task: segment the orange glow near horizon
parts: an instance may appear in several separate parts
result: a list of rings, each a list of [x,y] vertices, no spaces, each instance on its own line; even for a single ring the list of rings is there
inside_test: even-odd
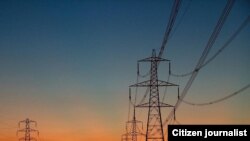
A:
[[[52,118],[48,117],[44,117],[38,120],[38,128],[37,128],[40,132],[39,140],[42,141],[73,141],[71,140],[78,141],[88,140],[101,141],[116,141],[121,139],[120,136],[125,130],[124,128],[124,124],[114,125],[110,124],[110,121],[101,120],[100,116],[95,113],[91,114],[88,114],[88,116],[84,116],[80,113],[80,117],[74,120],[70,120],[66,123],[63,119],[58,118],[57,120],[53,120]],[[220,108],[216,109],[213,113],[207,113],[206,108],[204,113],[194,115],[193,112],[198,112],[189,109],[179,114],[180,118],[182,124],[236,124],[232,118],[231,120],[232,114],[230,107],[221,106]],[[8,141],[15,141],[19,138],[15,134],[16,128],[12,127],[14,128],[6,130],[1,129],[1,134],[5,136],[0,136],[0,141],[4,141],[8,138]],[[250,122],[249,118],[246,122],[246,124]],[[213,114],[215,116],[208,116],[209,114]],[[14,122],[9,122],[12,123]],[[118,123],[113,123],[116,124]]]
[[[47,99],[43,99],[39,97],[33,97],[34,107],[30,106],[30,103],[27,104],[20,99],[14,103],[16,104],[8,107],[0,107],[2,112],[0,118],[1,127],[0,130],[0,141],[17,141],[18,137],[16,135],[18,121],[23,120],[27,117],[38,122],[38,126],[37,128],[40,132],[39,141],[83,141],[87,140],[100,141],[116,141],[121,139],[121,135],[125,133],[125,123],[127,119],[127,101],[125,100],[126,94],[122,95],[125,98],[113,100],[110,104],[113,105],[103,108],[102,106],[106,104],[100,100],[98,104],[93,98],[87,98],[79,94],[85,92],[72,91],[77,94],[73,96],[62,95],[56,97],[52,97],[56,102],[49,103]],[[242,95],[239,100],[233,100],[215,105],[200,107],[195,107],[186,105],[183,103],[179,108],[176,114],[177,120],[182,124],[250,124],[250,116],[248,113],[248,103],[237,104],[240,101],[247,100],[248,95]],[[143,121],[145,131],[147,110],[138,108],[137,119]],[[169,109],[163,109],[162,112],[163,121],[164,121]],[[244,117],[236,113],[238,112],[245,113]],[[241,108],[241,111],[237,110]],[[118,106],[122,105],[122,107]]]

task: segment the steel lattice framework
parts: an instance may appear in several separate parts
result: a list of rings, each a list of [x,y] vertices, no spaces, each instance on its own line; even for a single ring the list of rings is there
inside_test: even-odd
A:
[[[28,117],[27,119],[20,121],[19,121],[18,125],[20,129],[21,124],[24,123],[25,125],[26,126],[22,129],[17,130],[17,136],[19,132],[24,132],[24,137],[19,138],[19,141],[37,141],[37,139],[33,137],[31,137],[31,133],[34,132],[38,134],[36,135],[39,135],[39,131],[32,128],[31,129],[31,125],[32,123],[36,125],[34,126],[37,126],[37,122],[29,119]]]
[[[160,102],[159,95],[159,87],[166,86],[164,87],[171,86],[178,86],[178,85],[164,81],[158,80],[158,65],[160,61],[170,61],[156,56],[156,53],[154,49],[151,57],[140,60],[137,62],[149,62],[151,63],[150,74],[150,80],[145,81],[129,86],[132,87],[148,87],[150,90],[149,96],[149,100],[147,103],[143,103],[135,106],[138,107],[144,107],[148,108],[147,128],[146,133],[146,141],[164,141],[164,134],[162,122],[161,111],[161,107],[174,107],[171,105]]]

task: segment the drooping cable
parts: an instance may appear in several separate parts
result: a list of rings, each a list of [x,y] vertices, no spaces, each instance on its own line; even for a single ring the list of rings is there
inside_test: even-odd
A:
[[[201,69],[207,65],[211,62],[221,53],[228,47],[229,47],[229,45],[238,35],[249,23],[250,21],[250,16],[248,16],[238,28],[227,41],[211,58],[207,59],[208,60],[204,63],[198,68],[193,71],[187,73],[181,74],[176,74],[171,72],[171,75],[175,77],[185,77],[191,75],[195,72]]]
[[[203,65],[206,58],[213,45],[219,34],[230,12],[232,8],[235,1],[236,0],[228,0],[226,5],[221,15],[219,20],[216,25],[213,32],[210,37],[208,42],[195,68],[195,70],[199,68]],[[199,71],[195,71],[197,72],[192,73],[192,75],[188,81],[182,92],[180,96],[181,99],[184,99],[193,82],[198,74]],[[164,125],[166,125],[167,121],[173,117],[174,111],[172,110],[169,114],[168,116],[163,124]],[[180,99],[179,101],[178,99],[175,105],[176,110],[177,110],[181,103]]]
[[[168,41],[170,34],[174,25],[178,12],[181,4],[181,0],[175,0],[174,3],[173,7],[172,8],[169,20],[164,36],[160,50],[158,57],[161,57],[162,56],[164,51],[166,47],[166,45]]]
[[[233,98],[232,97],[237,95],[249,88],[250,88],[250,84],[247,85],[235,92],[226,96],[212,101],[200,103],[196,103],[188,101],[181,99],[180,99],[183,103],[194,106],[205,106],[214,104],[222,102],[229,99],[229,98]]]

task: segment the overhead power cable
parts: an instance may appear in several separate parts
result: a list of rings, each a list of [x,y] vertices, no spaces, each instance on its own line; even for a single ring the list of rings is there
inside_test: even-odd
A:
[[[175,32],[176,32],[178,28],[181,24],[186,14],[190,7],[192,0],[189,0],[188,4],[187,5],[183,11],[184,11],[182,15],[181,15],[179,19],[180,19],[176,24],[176,25],[171,34],[170,37],[171,38]]]
[[[165,87],[164,94],[162,98],[162,101],[161,101],[163,104],[167,93],[167,89],[168,91],[167,87]],[[170,75],[168,75],[167,81],[168,83],[170,79]]]
[[[204,63],[207,56],[219,34],[230,12],[232,8],[235,1],[236,0],[228,0],[226,5],[221,15],[219,20],[216,25],[213,32],[210,37],[208,42],[195,68],[195,70],[196,70],[201,67]],[[193,82],[198,74],[199,71],[195,71],[192,75],[187,83],[184,88],[180,96],[181,99],[184,99]],[[165,126],[166,125],[168,120],[172,118],[174,114],[174,110],[172,110],[169,114],[165,121],[163,125]],[[180,99],[179,101],[178,99],[175,105],[175,106],[176,111],[178,107],[179,107],[181,103]]]
[[[240,26],[234,33],[221,48],[210,58],[202,65],[198,68],[191,72],[186,73],[182,74],[175,74],[171,72],[171,75],[177,77],[183,77],[188,76],[201,69],[211,62],[212,61],[221,53],[226,49],[229,45],[238,35],[249,23],[250,21],[250,16],[248,16],[243,22]]]
[[[184,100],[185,99],[180,99],[183,103],[194,106],[205,106],[215,104],[221,102],[222,102],[229,99],[229,98],[233,98],[232,97],[237,95],[244,91],[250,87],[250,84],[247,85],[235,92],[219,99],[207,102],[201,103],[196,103]]]
[[[172,9],[169,20],[164,36],[163,41],[161,46],[160,51],[158,55],[158,57],[161,57],[162,56],[164,51],[166,47],[166,45],[168,41],[169,37],[174,25],[175,21],[176,18],[181,4],[181,0],[175,0]]]

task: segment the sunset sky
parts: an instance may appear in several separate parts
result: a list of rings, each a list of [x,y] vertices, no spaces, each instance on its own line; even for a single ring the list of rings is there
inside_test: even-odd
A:
[[[0,0],[0,141],[17,141],[16,131],[18,130],[18,121],[29,118],[38,122],[37,128],[40,132],[39,141],[120,141],[121,134],[125,133],[125,123],[128,119],[128,86],[136,82],[136,61],[150,56],[153,48],[158,54],[167,24],[173,2],[172,0],[159,0],[155,1],[149,0],[74,0]],[[191,71],[195,66],[200,56],[227,1],[223,0],[186,0],[182,3],[170,40],[162,57],[172,60],[172,72],[179,73],[185,73]],[[217,99],[232,93],[250,83],[250,25],[248,24],[229,46],[216,59],[201,70],[198,75],[187,95],[186,100],[194,102],[205,102]],[[226,101],[209,106],[197,107],[182,104],[176,113],[177,118],[180,123],[195,124],[250,124],[250,89]],[[246,0],[236,0],[231,12],[208,57],[212,56],[227,40],[250,14],[250,2]],[[177,95],[175,90],[169,90],[166,96],[165,103],[175,104]],[[170,81],[179,85],[182,91],[189,77],[182,78],[170,77]],[[167,64],[160,64],[159,79],[166,80],[168,69]],[[137,118],[146,124],[146,109],[137,109]],[[143,63],[141,71],[142,75],[147,73],[149,66]],[[162,114],[164,121],[168,115],[169,109],[163,109]],[[138,102],[146,89],[140,89],[138,95]]]

